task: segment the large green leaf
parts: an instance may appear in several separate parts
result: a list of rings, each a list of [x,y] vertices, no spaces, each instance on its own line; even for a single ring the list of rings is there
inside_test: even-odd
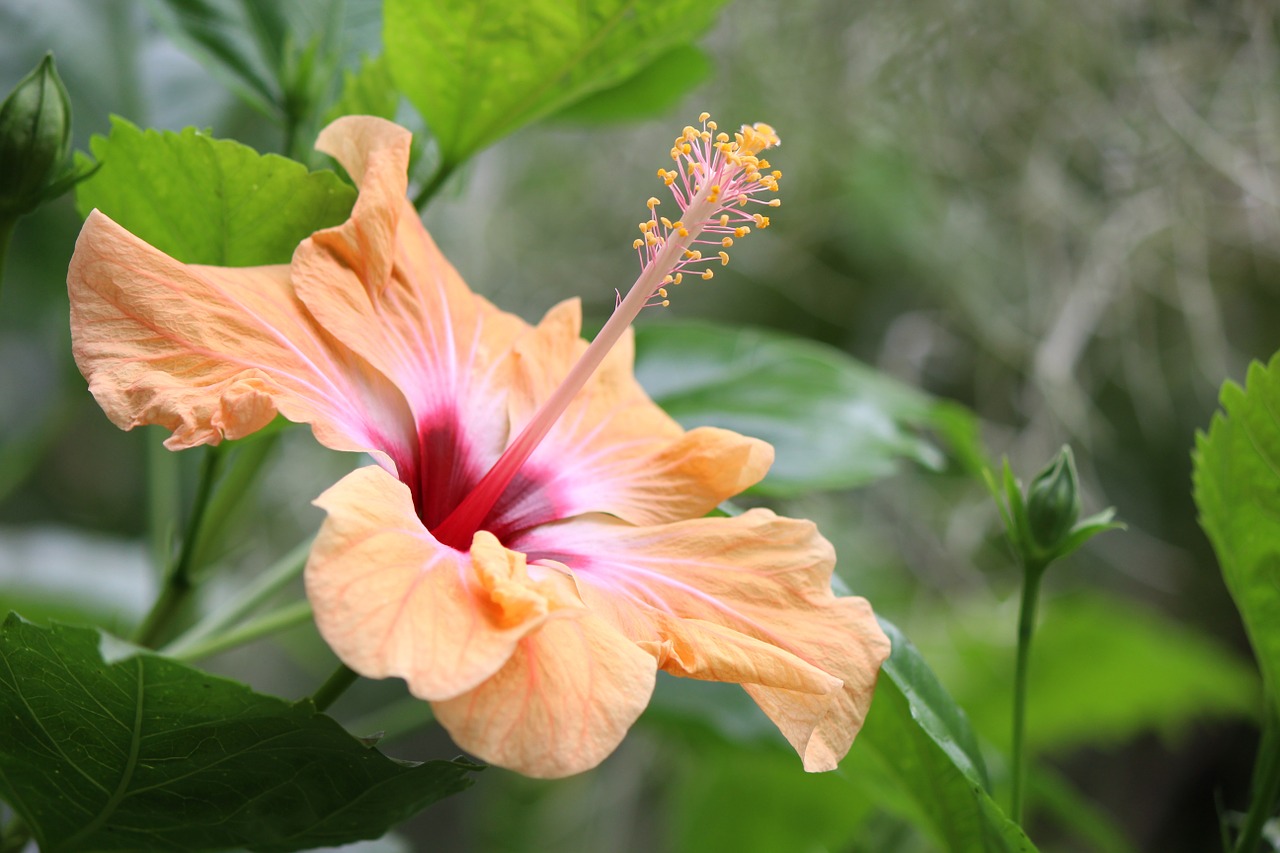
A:
[[[555,116],[556,120],[588,124],[629,121],[658,116],[677,106],[689,91],[709,77],[713,68],[711,59],[699,48],[690,44],[682,44],[660,55],[632,77],[616,85],[590,95],[560,110]]]
[[[214,139],[190,127],[180,133],[141,130],[121,118],[113,118],[110,137],[94,136],[90,148],[102,167],[91,177],[77,186],[77,204],[83,216],[95,207],[145,241],[183,262],[230,266],[246,266],[288,262],[296,246],[315,230],[341,223],[349,214],[356,192],[331,172],[310,172],[300,164],[276,155],[262,155],[234,141]]]
[[[637,377],[656,402],[687,427],[711,424],[767,440],[776,448],[775,464],[757,490],[773,494],[794,493],[814,488],[850,488],[894,474],[903,462],[913,462],[935,470],[945,468],[950,457],[969,468],[980,455],[974,417],[957,405],[943,403],[887,377],[828,346],[767,331],[696,323],[642,325],[637,331]]]
[[[448,170],[483,148],[520,127],[591,94],[628,80],[661,54],[700,35],[725,0],[666,0],[659,4],[625,0],[587,0],[575,3],[545,0],[506,4],[465,0],[386,0],[384,11],[384,44],[393,77],[406,97],[422,113],[438,143],[443,166]]]
[[[1223,411],[1215,415],[1207,435],[1198,434],[1194,459],[1194,495],[1202,525],[1215,549],[1226,584],[1241,614],[1269,694],[1274,698],[1280,688],[1280,355],[1276,355],[1266,367],[1256,362],[1249,367],[1245,389],[1229,381],[1221,388],[1220,400]]]
[[[217,850],[241,845],[255,851],[291,851],[377,837],[427,805],[470,786],[473,764],[442,761],[413,764],[392,760],[353,737],[308,702],[289,703],[156,655],[130,649],[124,658],[105,660],[100,647],[106,638],[95,630],[62,626],[42,629],[11,615],[0,628],[0,794],[27,823],[43,851]]]
[[[1036,850],[1019,827],[1006,817],[987,791],[986,772],[975,737],[963,712],[948,695],[916,650],[892,624],[880,622],[894,645],[891,656],[884,666],[866,723],[841,767],[837,782],[806,784],[815,799],[809,805],[844,810],[836,814],[809,814],[799,839],[813,846],[840,847],[840,834],[859,827],[868,802],[917,826],[940,849],[960,853],[1007,853]],[[663,726],[682,719],[709,726],[721,738],[753,751],[786,750],[795,774],[799,774],[799,762],[741,691],[726,693],[668,679],[661,681],[646,719]],[[717,829],[717,837],[738,838],[742,835],[730,827]],[[758,806],[764,815],[770,813],[769,804]],[[691,797],[700,790],[696,783],[690,785]],[[761,846],[749,846],[748,850],[767,850]],[[849,803],[840,802],[842,789]],[[762,777],[760,785],[775,784]],[[769,774],[762,763],[760,774]]]
[[[841,773],[807,774],[800,772],[796,756],[779,749],[740,749],[718,741],[705,740],[697,744],[697,764],[678,777],[670,797],[672,849],[684,853],[773,853],[796,850],[851,850],[850,841],[856,837],[866,845],[866,826],[875,808],[874,801],[860,796],[856,784]]]
[[[1150,609],[1100,594],[1078,593],[1044,601],[1030,661],[1025,744],[1032,753],[1120,743],[1149,730],[1173,736],[1197,719],[1252,715],[1260,708],[1257,677],[1248,664],[1217,641]],[[932,620],[937,632],[917,637],[957,698],[968,711],[977,732],[994,744],[1008,744],[1011,724],[1011,695],[1016,633],[1012,610],[1003,618],[993,616],[989,601],[971,607],[951,605],[951,612]]]

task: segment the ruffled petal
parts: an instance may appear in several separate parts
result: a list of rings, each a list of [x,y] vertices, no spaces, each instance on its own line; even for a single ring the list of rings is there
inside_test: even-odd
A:
[[[523,637],[543,624],[553,612],[581,610],[582,604],[562,582],[531,579],[523,554],[505,549],[490,533],[477,533],[469,554],[440,545],[418,521],[409,488],[378,467],[366,467],[349,474],[315,500],[328,514],[314,545],[305,572],[306,589],[320,633],[341,660],[358,673],[371,678],[402,677],[414,695],[429,700],[449,699],[472,689],[503,667]]]
[[[503,669],[474,690],[453,700],[432,703],[437,718],[461,748],[488,762],[534,777],[556,778],[592,769],[613,751],[647,705],[655,683],[655,660],[599,617],[586,613],[567,618],[553,618],[520,641],[519,647]]]
[[[159,424],[173,431],[165,445],[173,450],[245,436],[267,424],[278,411],[292,420],[311,424],[319,441],[336,450],[396,451],[414,434],[404,397],[382,375],[320,328],[291,290],[288,267],[224,268],[182,264],[133,236],[100,212],[93,211],[81,231],[68,273],[73,354],[96,399],[112,421],[125,430],[141,424]]]
[[[529,531],[510,544],[535,560],[556,560],[571,569],[586,606],[654,656],[663,669],[683,676],[741,683],[797,750],[809,771],[831,770],[849,748],[866,715],[881,663],[889,653],[889,643],[863,598],[836,598],[829,588],[835,553],[811,522],[784,518],[759,508],[734,518],[706,518],[641,528],[602,516],[586,517]]]
[[[526,497],[539,505],[520,506],[515,500],[501,509],[505,515],[520,518],[524,524],[543,523],[589,512],[605,512],[642,526],[702,516],[720,503],[762,479],[772,462],[773,450],[766,442],[709,426],[686,432],[650,399],[633,377],[633,337],[628,333],[617,345],[530,458],[524,470],[543,490]],[[569,300],[553,308],[533,332],[515,343],[515,386],[510,403],[513,436],[521,429],[556,388],[587,346],[580,336],[581,314],[578,300]]]
[[[511,342],[528,329],[528,325],[472,293],[426,232],[405,196],[410,133],[379,118],[358,116],[339,119],[322,131],[316,147],[338,159],[359,185],[360,194],[348,222],[316,233],[300,245],[292,261],[292,275],[300,297],[324,328],[384,373],[406,396],[420,434],[438,436],[465,423],[465,441],[456,437],[449,453],[428,454],[425,446],[414,465],[447,465],[457,470],[427,476],[430,483],[476,480],[497,459],[507,438],[505,399]]]

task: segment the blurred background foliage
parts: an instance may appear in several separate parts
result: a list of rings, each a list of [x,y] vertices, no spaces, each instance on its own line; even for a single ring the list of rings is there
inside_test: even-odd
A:
[[[1243,809],[1260,693],[1241,628],[1195,516],[1188,483],[1193,432],[1207,425],[1220,383],[1276,349],[1280,227],[1280,31],[1273,3],[1190,0],[1093,0],[1077,4],[983,0],[793,0],[733,0],[694,49],[682,48],[615,94],[524,129],[462,165],[424,214],[429,229],[474,289],[527,319],[576,294],[599,323],[636,271],[628,243],[674,132],[706,108],[725,126],[764,119],[780,130],[785,203],[766,237],[746,242],[713,283],[689,288],[647,324],[679,318],[770,329],[834,346],[900,381],[976,411],[988,452],[1008,454],[1025,479],[1064,441],[1075,446],[1088,511],[1114,504],[1131,529],[1101,538],[1048,576],[1043,624],[1033,659],[1028,742],[1041,761],[1032,781],[1030,834],[1047,850],[1207,850],[1216,845],[1219,812]],[[380,849],[494,850],[924,850],[931,840],[912,826],[911,804],[891,802],[858,746],[841,773],[808,777],[736,691],[664,682],[654,709],[600,771],[552,784],[487,770],[474,790],[420,815]],[[69,196],[19,223],[0,300],[0,604],[26,614],[125,627],[141,616],[155,588],[146,553],[163,545],[161,516],[191,482],[195,459],[160,464],[157,431],[117,432],[91,400],[70,358],[64,278],[80,219]],[[337,101],[426,129],[414,111],[387,91],[380,2],[284,3],[274,39],[244,44],[238,71],[209,39],[194,37],[175,10],[206,5],[136,0],[6,0],[0,7],[0,88],[7,89],[52,49],[72,100],[78,151],[117,114],[146,129],[210,128],[214,135],[322,165],[308,145],[333,109],[298,109]],[[859,490],[788,491],[772,505],[816,520],[838,548],[840,577],[910,635],[982,736],[998,791],[1004,774],[1018,581],[985,489],[960,466],[917,464]],[[251,506],[229,513],[225,571],[208,592],[216,601],[316,528],[321,514],[307,503],[353,463],[288,429]],[[334,663],[309,625],[209,664],[280,696],[303,695]],[[446,757],[452,748],[397,684],[375,684],[345,697],[335,710],[354,727],[406,733],[397,754]],[[425,144],[415,164],[416,185],[426,185],[453,154]],[[208,5],[248,15],[255,3]],[[659,386],[667,365],[646,363]]]

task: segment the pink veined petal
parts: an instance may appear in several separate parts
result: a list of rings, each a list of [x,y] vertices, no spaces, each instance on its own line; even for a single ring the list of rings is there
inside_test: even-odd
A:
[[[636,524],[655,524],[701,516],[726,499],[761,480],[773,460],[773,450],[767,443],[722,429],[701,428],[686,432],[651,401],[633,377],[633,338],[629,333],[621,340],[525,465],[542,486],[542,494],[529,496],[541,502],[541,506],[503,506],[502,512],[540,524],[590,512],[606,512]],[[587,346],[580,336],[581,311],[577,300],[569,300],[553,308],[531,334],[520,339],[515,346],[515,386],[510,403],[513,436],[529,421]]]
[[[557,778],[591,769],[613,752],[648,703],[656,678],[655,660],[600,618],[585,612],[573,618],[552,618],[520,641],[517,651],[499,672],[472,691],[454,699],[432,703],[437,718],[460,747],[486,761],[537,778]]]
[[[429,700],[448,699],[472,689],[503,667],[523,637],[543,624],[552,612],[581,610],[581,603],[560,584],[536,581],[528,575],[523,554],[505,549],[490,533],[478,532],[469,554],[442,546],[425,529],[417,517],[408,487],[380,468],[367,466],[348,475],[315,500],[328,514],[313,547],[305,572],[306,588],[320,633],[341,660],[355,671],[370,678],[402,677],[414,695]]]
[[[278,411],[293,421],[309,423],[322,444],[340,450],[395,451],[414,434],[404,398],[381,374],[322,330],[292,292],[288,267],[224,268],[182,264],[135,237],[98,211],[91,212],[81,232],[68,274],[73,354],[96,399],[112,421],[125,430],[141,424],[160,424],[174,433],[165,443],[172,450],[247,435],[267,424]]]
[[[505,401],[509,379],[511,343],[529,329],[527,324],[472,293],[426,232],[405,195],[410,133],[390,122],[370,117],[345,117],[323,130],[316,147],[338,158],[361,188],[349,221],[311,236],[295,252],[291,271],[299,296],[325,329],[384,373],[402,391],[411,409],[419,444],[412,455],[398,460],[401,477],[412,486],[421,514],[435,525],[500,455],[509,433]]]
[[[766,510],[753,510],[733,518],[705,518],[640,528],[602,516],[586,517],[530,530],[511,544],[535,560],[556,560],[571,569],[586,606],[657,657],[661,667],[677,675],[741,683],[799,752],[808,771],[831,770],[848,750],[865,717],[881,663],[889,653],[889,643],[863,598],[836,598],[829,588],[835,553],[811,522],[782,518]]]

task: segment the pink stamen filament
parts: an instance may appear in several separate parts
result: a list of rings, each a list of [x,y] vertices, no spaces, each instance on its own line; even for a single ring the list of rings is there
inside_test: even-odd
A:
[[[472,538],[520,470],[643,308],[663,303],[652,301],[668,280],[668,275],[703,261],[720,261],[715,253],[700,259],[686,259],[685,252],[696,242],[710,242],[718,245],[720,241],[697,241],[703,231],[732,234],[735,228],[720,226],[719,214],[728,212],[732,221],[757,223],[753,217],[727,208],[752,195],[756,188],[741,180],[743,171],[738,165],[727,168],[719,151],[708,163],[697,146],[694,162],[700,164],[702,179],[697,193],[680,169],[688,195],[671,186],[682,212],[683,233],[668,229],[661,237],[662,246],[655,254],[651,245],[641,247],[642,272],[593,341],[558,386],[488,472],[440,524],[430,531],[441,544],[463,551],[469,550]],[[658,215],[653,211],[650,218],[656,228]]]

